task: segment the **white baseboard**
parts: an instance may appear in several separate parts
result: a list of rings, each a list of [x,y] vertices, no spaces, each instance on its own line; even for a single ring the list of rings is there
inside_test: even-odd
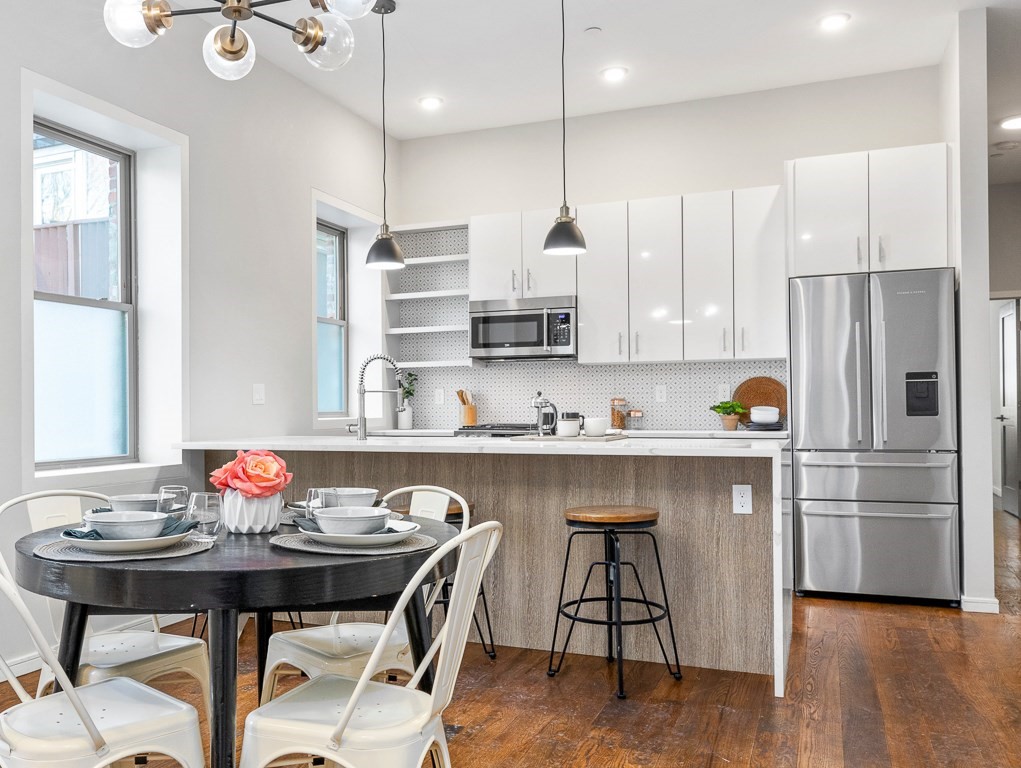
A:
[[[993,494],[998,500],[1002,495],[1002,486],[993,485]]]
[[[999,601],[995,598],[970,598],[963,595],[960,602],[962,611],[971,612],[997,614],[999,613]]]
[[[14,673],[19,676],[39,670],[42,666],[42,661],[38,653],[34,652],[14,659],[9,660],[9,665]],[[152,627],[151,615],[131,616],[130,621],[104,631],[112,631],[143,628],[148,629]],[[191,614],[175,614],[158,616],[161,627],[165,627],[191,618]]]

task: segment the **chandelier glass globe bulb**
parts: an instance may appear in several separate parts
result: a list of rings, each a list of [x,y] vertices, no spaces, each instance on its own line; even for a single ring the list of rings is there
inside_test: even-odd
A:
[[[325,71],[331,71],[339,69],[349,62],[354,52],[354,34],[350,26],[341,18],[330,13],[316,15],[315,19],[323,25],[324,42],[313,52],[305,54],[305,58],[314,66]]]
[[[111,36],[123,45],[133,48],[139,48],[149,45],[159,37],[147,28],[143,14],[143,5],[142,0],[106,0],[104,7],[104,21]]]
[[[375,4],[375,0],[325,0],[325,4],[328,11],[343,19],[349,20],[353,20],[361,18],[365,16],[371,11]]]
[[[228,59],[217,50],[216,37],[220,30],[229,30],[231,25],[222,25],[212,29],[205,38],[202,48],[204,62],[211,73],[224,80],[233,81],[241,79],[251,72],[256,60],[256,48],[252,36],[247,36],[248,49],[242,58],[235,60]],[[235,34],[245,36],[244,32],[238,29]]]

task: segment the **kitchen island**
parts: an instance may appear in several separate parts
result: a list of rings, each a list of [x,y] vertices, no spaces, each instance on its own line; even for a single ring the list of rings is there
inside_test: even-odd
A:
[[[371,436],[365,441],[333,436],[290,436],[187,442],[177,447],[191,451],[204,451],[206,473],[228,461],[236,449],[264,448],[280,453],[296,476],[287,498],[303,499],[308,486],[369,486],[385,491],[404,485],[428,484],[449,487],[477,503],[473,521],[498,520],[506,526],[505,537],[486,579],[497,645],[549,649],[568,532],[562,516],[567,507],[597,504],[633,504],[660,509],[658,535],[682,665],[772,675],[776,695],[782,696],[790,631],[789,517],[783,503],[786,435],[736,434],[727,438],[630,438],[602,443],[474,437]],[[662,662],[652,627],[635,627],[625,634],[625,658]],[[566,592],[579,594],[588,565],[602,550],[596,541],[577,541]],[[578,624],[571,642],[571,652],[604,655],[605,629]],[[634,561],[648,589],[658,583],[649,549],[636,540],[626,542],[625,557]],[[752,486],[752,515],[735,515],[732,510],[732,485]]]

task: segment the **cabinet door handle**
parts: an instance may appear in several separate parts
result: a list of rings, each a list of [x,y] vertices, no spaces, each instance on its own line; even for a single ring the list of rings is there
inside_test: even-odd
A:
[[[878,258],[880,263],[885,263],[886,257],[883,241],[882,235],[878,235],[877,238]]]
[[[741,330],[741,350],[742,352],[746,351],[746,329],[742,325]]]
[[[722,351],[727,353],[727,332],[725,327],[722,334],[722,342],[723,346]]]
[[[856,246],[857,262],[860,266],[862,264],[863,256],[861,245],[861,238],[859,235],[856,239]]]
[[[639,334],[637,331],[635,334],[635,350],[636,356],[639,352]]]
[[[516,271],[512,269],[512,290],[515,291],[517,290],[517,276]]]
[[[532,277],[531,270],[527,268],[526,273],[526,287],[528,291],[532,290]]]
[[[622,339],[623,333],[618,331],[618,356],[622,356],[623,351],[622,348]]]

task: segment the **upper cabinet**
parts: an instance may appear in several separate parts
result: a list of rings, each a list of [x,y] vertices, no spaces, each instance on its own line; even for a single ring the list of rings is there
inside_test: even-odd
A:
[[[733,190],[734,234],[734,356],[741,359],[771,359],[785,357],[787,353],[785,220],[784,199],[779,186]]]
[[[948,265],[948,147],[944,143],[802,159],[794,161],[794,203],[792,243],[792,275],[811,275],[940,267]]]
[[[915,269],[948,265],[948,147],[944,143],[875,151],[869,153],[870,265],[871,271]]]
[[[521,217],[522,232],[521,237],[522,253],[523,295],[529,297],[572,296],[577,294],[576,256],[556,256],[546,255],[542,252],[546,237],[559,213],[559,209],[550,209],[522,212]]]
[[[583,206],[578,208],[578,223],[586,238],[587,252],[577,258],[578,324],[578,362],[583,363],[612,363],[629,362],[628,242],[628,202],[616,202]]]
[[[522,233],[520,213],[472,216],[469,225],[469,300],[483,300],[520,298],[522,294]]]
[[[683,242],[684,358],[689,360],[728,359],[734,357],[734,330],[733,192],[727,191],[683,196]]]
[[[558,208],[520,213],[495,214],[470,217],[470,234],[469,299],[473,301],[530,297],[574,296],[577,292],[576,271],[576,256],[548,256],[541,253],[546,235],[558,214]]]
[[[629,277],[630,361],[677,361],[683,359],[684,351],[683,293],[681,289],[683,278],[682,243],[682,197],[676,196],[632,201],[628,203],[626,227],[628,234],[627,262]]]

